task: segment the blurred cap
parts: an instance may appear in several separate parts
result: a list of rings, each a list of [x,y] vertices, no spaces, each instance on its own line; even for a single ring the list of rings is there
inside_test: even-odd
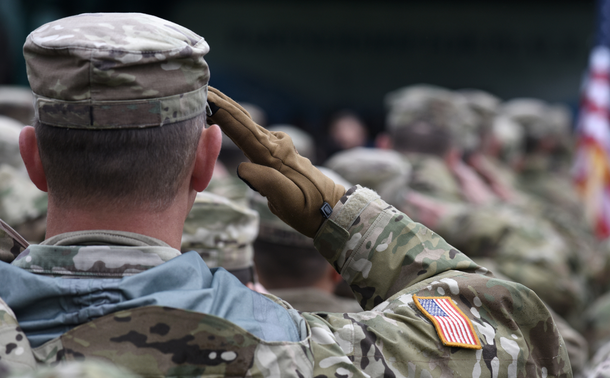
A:
[[[274,244],[287,246],[310,247],[314,246],[312,239],[300,233],[285,223],[273,213],[271,211],[268,206],[268,200],[257,192],[252,192],[250,204],[251,208],[260,214],[260,222],[258,236],[258,240]]]
[[[487,92],[476,89],[462,89],[457,92],[465,99],[468,106],[477,116],[477,125],[476,127],[479,132],[489,130],[493,122],[494,117],[497,115],[501,102],[499,98]]]
[[[181,251],[188,251],[193,250],[199,253],[210,268],[222,267],[228,270],[234,270],[247,268],[253,266],[253,253],[252,242],[256,239],[259,225],[259,216],[255,211],[236,204],[228,199],[211,193],[202,192],[197,194],[195,202],[185,222],[182,238]]]
[[[540,139],[549,134],[551,129],[547,118],[548,108],[547,104],[542,100],[530,98],[518,98],[505,102],[502,107],[501,113],[513,120],[521,125],[526,136],[536,139]]]
[[[494,141],[498,144],[499,150],[499,154],[504,160],[509,161],[513,158],[523,153],[524,145],[524,131],[521,125],[505,115],[500,115],[495,117],[490,131]]]
[[[386,128],[391,134],[401,128],[420,127],[423,123],[433,130],[442,130],[450,134],[456,145],[467,150],[475,148],[478,144],[479,140],[476,128],[477,120],[475,115],[470,108],[465,97],[457,93],[444,88],[428,85],[413,85],[391,92],[386,95],[385,101],[388,112],[386,120]]]
[[[207,110],[207,86],[209,79],[209,69],[204,57],[209,52],[209,46],[203,38],[181,26],[154,16],[138,13],[94,13],[73,16],[50,22],[36,29],[27,37],[24,47],[24,54],[29,82],[35,97],[36,118],[43,123],[64,128],[109,129],[152,127],[192,119]]]
[[[384,200],[392,204],[396,204],[399,199],[402,192],[408,186],[411,170],[411,165],[403,155],[395,151],[361,147],[348,150],[337,153],[324,164],[347,180],[355,184],[359,184],[377,191]]]

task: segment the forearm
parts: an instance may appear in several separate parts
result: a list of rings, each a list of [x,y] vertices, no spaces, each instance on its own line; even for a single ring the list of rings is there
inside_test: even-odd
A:
[[[477,265],[447,243],[439,236],[424,226],[411,220],[408,216],[383,201],[371,190],[357,186],[349,190],[346,195],[335,206],[329,220],[322,225],[314,240],[317,249],[337,270],[350,285],[361,305],[366,310],[370,309],[406,287],[459,264],[461,269],[477,269]]]

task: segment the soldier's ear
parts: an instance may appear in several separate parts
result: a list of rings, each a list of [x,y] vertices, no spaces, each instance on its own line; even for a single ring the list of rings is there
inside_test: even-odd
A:
[[[217,125],[213,125],[207,128],[204,128],[200,137],[197,149],[193,171],[191,177],[191,184],[192,188],[199,192],[203,191],[207,186],[211,180],[215,164],[219,154],[222,142],[222,133],[220,129]]]
[[[19,142],[20,153],[26,167],[29,176],[31,180],[39,190],[46,192],[48,191],[46,176],[43,167],[38,147],[37,140],[34,127],[26,126],[20,131]]]

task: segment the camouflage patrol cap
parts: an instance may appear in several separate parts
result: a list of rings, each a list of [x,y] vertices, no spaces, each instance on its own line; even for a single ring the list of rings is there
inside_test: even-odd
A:
[[[194,250],[199,253],[210,268],[222,267],[228,270],[234,270],[247,268],[253,266],[253,253],[252,242],[256,239],[259,225],[259,217],[256,211],[238,205],[226,198],[210,193],[202,192],[197,194],[195,202],[185,222],[182,238],[181,251],[188,251]]]
[[[535,139],[541,139],[550,132],[550,125],[547,119],[548,106],[544,101],[532,98],[518,98],[505,102],[502,107],[501,113],[505,115],[521,125],[522,125],[525,135]]]
[[[499,115],[494,118],[490,132],[497,146],[499,156],[505,161],[509,162],[523,153],[524,147],[524,131],[522,126],[518,123],[514,121],[509,117],[504,115]]]
[[[489,130],[493,122],[494,117],[497,115],[500,105],[500,99],[497,97],[485,91],[474,89],[462,89],[457,92],[465,99],[467,104],[477,116],[477,127],[478,131],[484,131]]]
[[[96,13],[78,15],[57,20],[46,24],[35,30],[27,37],[24,47],[24,54],[29,82],[35,97],[36,118],[43,123],[64,128],[107,129],[152,127],[191,119],[203,113],[207,108],[207,86],[209,79],[209,68],[203,56],[209,52],[209,46],[203,38],[182,26],[150,15],[135,13]]]
[[[437,130],[444,130],[450,134],[455,144],[465,149],[473,149],[479,141],[476,131],[477,121],[475,115],[469,107],[466,98],[460,94],[441,87],[421,84],[402,88],[386,95],[385,101],[388,112],[386,120],[386,128],[391,134],[399,129],[419,126],[422,122]]]
[[[312,239],[300,233],[289,226],[269,210],[267,198],[254,191],[251,195],[250,207],[260,214],[260,220],[259,231],[257,240],[265,241],[269,243],[287,246],[308,247],[313,248],[314,244]]]
[[[402,191],[408,186],[411,170],[411,166],[406,157],[395,151],[360,147],[342,151],[337,153],[325,163],[326,166],[336,172],[342,177],[350,181],[375,190],[385,201],[391,204],[396,204]]]

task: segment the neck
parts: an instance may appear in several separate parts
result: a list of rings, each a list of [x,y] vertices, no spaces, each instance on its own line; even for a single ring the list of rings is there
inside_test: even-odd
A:
[[[193,203],[187,199],[182,201],[176,201],[166,209],[162,211],[144,211],[140,209],[119,209],[100,206],[95,208],[68,208],[56,206],[50,195],[47,217],[47,226],[46,239],[67,232],[94,230],[111,230],[137,233],[158,239],[168,244],[172,247],[180,250],[184,221]]]

